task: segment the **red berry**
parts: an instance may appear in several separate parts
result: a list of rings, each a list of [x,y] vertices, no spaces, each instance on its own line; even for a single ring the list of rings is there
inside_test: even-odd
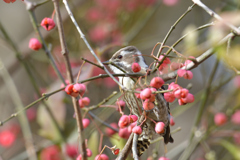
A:
[[[159,134],[164,133],[164,129],[165,125],[163,122],[158,122],[155,126],[155,132]]]
[[[71,145],[67,145],[66,148],[66,153],[69,157],[74,158],[76,158],[78,154],[78,151],[77,146]]]
[[[99,155],[101,156],[97,155],[94,160],[109,160],[108,156],[104,154]]]
[[[119,120],[118,125],[120,128],[123,128],[129,125],[130,124],[130,120],[128,116],[126,115],[124,115],[122,116],[121,117]]]
[[[152,92],[150,88],[145,88],[142,92],[141,90],[140,97],[142,100],[149,99],[151,96]]]
[[[143,104],[143,109],[146,110],[152,110],[154,107],[154,103],[153,103],[149,100],[148,99],[144,101]]]
[[[0,145],[4,147],[10,147],[14,142],[16,138],[15,134],[13,133],[9,130],[3,130],[5,131],[1,131],[0,134]]]
[[[110,136],[116,133],[116,131],[111,129],[112,128],[108,128],[107,126],[106,130],[105,130],[107,135]],[[117,123],[111,123],[110,126],[117,129],[118,127]]]
[[[118,148],[114,150],[113,153],[114,155],[118,155],[120,151],[120,149]]]
[[[131,115],[129,116],[130,122],[131,123],[136,122],[138,119],[139,118],[135,115]]]
[[[11,3],[9,2],[13,3],[17,0],[4,0],[5,3]]]
[[[215,124],[218,126],[224,125],[227,121],[227,117],[225,113],[217,113],[216,115],[215,113],[214,120]]]
[[[52,30],[55,26],[55,21],[54,23],[53,19],[49,18],[44,18],[41,23],[41,25],[44,29],[48,31]]]
[[[38,50],[42,48],[42,45],[39,41],[39,40],[35,38],[31,38],[29,42],[29,48],[33,50]]]
[[[132,67],[133,72],[135,72],[135,73],[140,71],[141,69],[140,65],[137,63],[133,63],[131,67]]]
[[[140,126],[135,126],[132,130],[132,132],[138,134],[136,135],[140,135],[142,132],[142,130]]]
[[[83,126],[84,128],[88,127],[89,123],[90,125],[90,120],[86,118],[84,119],[82,119]]]
[[[159,77],[155,77],[151,80],[150,85],[150,86],[158,89],[161,88],[164,83],[163,79]]]
[[[240,110],[238,110],[232,115],[231,119],[232,123],[239,125],[240,123]]]
[[[65,92],[70,95],[73,91],[73,85],[72,84],[68,84],[65,88]]]

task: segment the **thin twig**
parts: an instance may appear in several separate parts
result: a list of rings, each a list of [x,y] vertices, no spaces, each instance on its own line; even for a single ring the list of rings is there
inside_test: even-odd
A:
[[[182,67],[182,69],[185,69],[190,70],[197,67],[200,64],[210,57],[213,53],[214,55],[214,47],[212,48],[211,48],[198,57],[196,58],[196,62],[198,63],[194,63],[192,62],[187,65],[187,67]],[[170,80],[175,78],[177,75],[177,71],[172,72],[167,74],[164,74],[162,77],[164,81]],[[222,39],[222,40],[218,42],[217,46],[214,46],[216,47],[221,45],[227,42],[229,38],[231,38],[234,34],[235,33],[231,33],[229,34]]]
[[[165,44],[170,35],[180,21],[190,12],[195,5],[194,3],[193,5],[192,5],[189,7],[188,8],[178,19],[171,27],[164,39],[162,43],[161,42],[160,47],[156,57],[159,58],[162,50],[162,48]],[[161,61],[161,63],[158,63],[156,61],[153,67],[154,69],[154,73],[156,71],[155,68],[157,68],[161,65],[165,58],[165,56]]]
[[[192,0],[193,2],[203,9],[211,16],[218,20],[227,26],[234,31],[235,34],[240,35],[240,30],[238,28],[231,24],[226,21],[221,17],[209,8],[199,0]]]
[[[64,33],[63,28],[62,20],[59,5],[59,0],[53,0],[55,10],[56,10],[57,23],[59,34],[60,41],[62,50],[62,55],[63,53],[65,63],[67,70],[67,76],[71,84],[72,83],[74,82],[73,77],[71,66],[68,55],[69,53],[67,47]],[[80,152],[82,156],[83,160],[87,160],[87,155],[86,151],[85,138],[83,130],[84,130],[82,122],[82,117],[81,112],[77,98],[73,97],[72,96],[72,100],[76,116],[76,119],[78,128],[80,145]]]
[[[90,45],[86,39],[85,36],[78,25],[68,5],[68,4],[67,0],[63,0],[63,2],[68,13],[71,19],[79,33],[81,38],[82,38],[88,49],[89,49],[91,53],[95,58],[100,65],[101,66],[103,67],[105,71],[123,90],[125,90],[125,88],[122,84],[117,81],[119,80],[115,80],[117,79],[112,76],[112,75],[102,63],[95,53]]]

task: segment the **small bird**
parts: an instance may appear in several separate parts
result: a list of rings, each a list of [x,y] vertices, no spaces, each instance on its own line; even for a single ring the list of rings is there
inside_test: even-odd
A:
[[[163,94],[158,93],[155,100],[153,109],[147,112],[147,117],[148,117],[142,126],[142,132],[138,139],[137,148],[138,152],[138,156],[141,156],[145,150],[149,147],[150,141],[156,133],[155,130],[155,124],[152,120],[156,122],[162,122],[165,124],[165,128],[164,133],[160,134],[164,139],[165,144],[169,143],[167,142],[173,143],[173,139],[170,134],[170,129],[169,125],[170,121],[170,113],[169,104],[164,98]],[[140,51],[136,47],[132,46],[128,46],[119,50],[113,55],[109,61],[109,66],[114,73],[120,74],[124,72],[111,64],[115,63],[114,64],[119,67],[127,73],[134,73],[132,69],[132,63],[138,63],[142,69],[138,72],[146,75],[149,68],[144,59]],[[143,111],[142,104],[142,100],[136,97],[136,95],[132,92],[125,91],[121,90],[124,95],[124,99],[131,113],[137,116],[140,118]],[[119,81],[123,86],[129,90],[134,90],[139,87],[146,83],[145,78],[142,78],[140,83],[136,84],[137,81],[129,77],[119,77]],[[150,79],[155,75],[147,75],[147,85],[149,83],[148,79],[152,80]]]

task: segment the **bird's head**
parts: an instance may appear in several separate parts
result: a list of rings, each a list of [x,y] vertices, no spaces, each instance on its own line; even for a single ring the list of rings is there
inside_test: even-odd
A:
[[[109,61],[110,62],[109,66],[113,72],[118,74],[123,72],[117,68],[113,65],[110,64],[113,63],[119,67],[124,70],[128,73],[133,73],[132,69],[131,67],[134,62],[139,64],[142,69],[146,70],[148,67],[146,63],[145,62],[144,58],[143,58],[141,53],[136,47],[132,46],[128,46],[119,50],[113,55]]]

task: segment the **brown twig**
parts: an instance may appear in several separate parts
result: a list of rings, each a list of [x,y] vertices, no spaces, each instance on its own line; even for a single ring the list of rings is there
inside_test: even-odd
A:
[[[64,34],[62,20],[59,5],[59,0],[53,0],[54,6],[56,12],[56,16],[58,29],[61,46],[62,52],[67,70],[67,76],[71,84],[72,83],[74,82],[72,72],[70,63],[68,55],[69,52],[68,51]],[[72,100],[76,116],[76,119],[78,128],[80,145],[80,152],[82,156],[83,160],[87,160],[86,147],[85,143],[85,139],[83,131],[82,117],[81,112],[77,98],[73,97],[72,96]]]

